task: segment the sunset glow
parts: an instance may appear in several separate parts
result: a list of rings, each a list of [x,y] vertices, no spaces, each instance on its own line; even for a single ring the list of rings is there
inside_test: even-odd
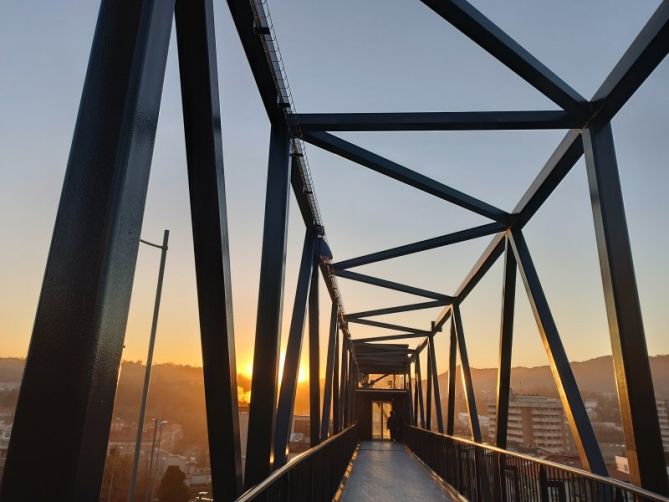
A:
[[[249,357],[243,365],[243,367],[240,373],[248,378],[252,378],[253,370],[253,359]],[[298,375],[298,383],[302,383],[308,381],[308,368],[306,364],[301,360]],[[280,352],[279,371],[279,380],[283,374],[284,363],[285,361],[285,351]]]

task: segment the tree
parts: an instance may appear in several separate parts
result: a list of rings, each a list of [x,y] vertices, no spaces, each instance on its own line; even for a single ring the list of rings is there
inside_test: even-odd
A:
[[[168,466],[162,478],[158,491],[159,502],[187,502],[189,497],[189,491],[187,486],[184,482],[186,477],[179,467],[172,465],[173,466]]]

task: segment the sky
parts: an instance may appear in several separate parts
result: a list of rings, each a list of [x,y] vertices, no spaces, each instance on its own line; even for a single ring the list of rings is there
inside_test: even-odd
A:
[[[382,0],[359,1],[267,0],[299,112],[457,111],[555,109],[555,105],[418,1]],[[0,357],[26,355],[83,83],[99,2],[88,0],[4,0],[0,24]],[[269,125],[225,1],[214,0],[232,272],[235,333],[239,371],[249,373],[253,354],[269,133]],[[664,61],[612,122],[649,350],[651,354],[669,353],[667,285],[669,281],[666,188],[669,184],[669,63]],[[486,219],[308,145],[307,151],[329,243],[336,261],[485,223]],[[568,355],[574,361],[611,353],[584,162],[580,161],[524,231]],[[177,58],[173,32],[168,61],[142,234],[144,239],[160,241],[164,227],[171,231],[155,361],[201,365],[195,282]],[[560,2],[474,0],[473,4],[585,97],[591,97],[659,3],[655,0],[564,0]],[[561,131],[516,131],[508,132],[430,132],[343,133],[339,136],[506,210],[511,210],[565,133]],[[454,292],[490,239],[484,238],[356,269],[361,272],[448,294]],[[502,277],[500,260],[463,304],[462,313],[471,364],[476,367],[495,367],[498,350]],[[124,359],[145,360],[159,257],[157,249],[140,247],[125,344]],[[513,365],[533,366],[547,363],[522,283],[518,281]],[[343,280],[339,280],[347,312],[419,301],[414,297]],[[292,305],[304,228],[293,198],[291,207],[284,304],[284,346]],[[386,316],[388,321],[427,329],[437,310]],[[321,285],[321,352],[324,360],[329,309],[326,291]],[[438,368],[446,368],[448,344],[444,334],[436,338]],[[351,325],[354,337],[387,334],[377,329]]]

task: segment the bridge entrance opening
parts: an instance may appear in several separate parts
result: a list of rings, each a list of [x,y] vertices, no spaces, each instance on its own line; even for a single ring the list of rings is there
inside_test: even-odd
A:
[[[372,401],[372,440],[391,440],[390,432],[387,426],[387,421],[391,411],[392,411],[392,401]]]

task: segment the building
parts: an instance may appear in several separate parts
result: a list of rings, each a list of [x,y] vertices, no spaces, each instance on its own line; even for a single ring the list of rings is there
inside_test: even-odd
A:
[[[509,412],[507,434],[507,442],[509,448],[535,449],[550,453],[568,453],[573,450],[571,438],[563,408],[560,400],[541,396],[512,396],[509,403]],[[488,410],[490,422],[488,437],[493,444],[495,439],[497,418],[495,403],[488,403]]]
[[[0,418],[0,480],[1,480],[4,469],[5,462],[9,441],[11,435],[12,425],[12,421],[8,421],[7,419]]]
[[[658,397],[656,397],[657,408],[658,412],[658,416],[662,440],[664,452],[669,452],[669,417],[668,413],[669,405],[669,401]]]

